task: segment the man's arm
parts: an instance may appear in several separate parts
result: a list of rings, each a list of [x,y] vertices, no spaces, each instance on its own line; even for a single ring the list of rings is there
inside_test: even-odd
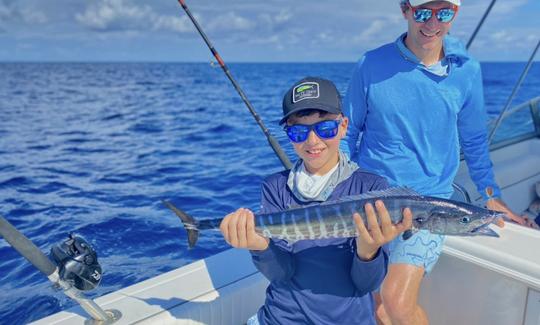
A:
[[[366,92],[362,74],[362,67],[364,59],[363,57],[356,65],[351,78],[343,104],[343,111],[345,116],[349,118],[349,124],[347,132],[340,144],[340,150],[349,155],[350,160],[355,160],[357,155],[358,146],[357,144],[364,125],[367,109],[367,103]]]
[[[539,228],[535,221],[528,218],[524,216],[520,216],[514,213],[502,200],[497,198],[494,198],[487,201],[486,204],[487,208],[492,210],[499,211],[504,213],[513,221],[521,225],[533,228]]]
[[[486,202],[488,208],[506,213],[510,219],[520,224],[527,225],[527,220],[519,216],[510,210],[506,204],[502,201],[500,189],[496,183],[493,171],[493,165],[489,156],[489,147],[487,135],[487,115],[485,110],[481,70],[478,66],[478,70],[472,81],[468,97],[458,115],[458,128],[462,150],[469,170],[469,173],[479,192]]]
[[[493,198],[500,198],[500,190],[495,181],[491,160],[489,156],[489,150],[487,136],[487,116],[484,105],[482,78],[480,67],[478,67],[477,72],[473,77],[468,95],[463,106],[458,114],[458,127],[460,142],[467,165],[469,169],[469,173],[479,192],[486,201]]]

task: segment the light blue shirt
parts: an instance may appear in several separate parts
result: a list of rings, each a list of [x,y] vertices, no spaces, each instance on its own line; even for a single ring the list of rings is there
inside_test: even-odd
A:
[[[472,178],[484,199],[500,196],[500,191],[494,179],[487,143],[487,117],[484,105],[481,70],[479,63],[470,57],[458,40],[448,36],[443,40],[445,56],[438,68],[427,68],[403,44],[403,34],[394,42],[368,52],[362,57],[355,67],[344,102],[344,113],[350,120],[348,133],[341,146],[361,168],[386,177],[391,185],[410,187],[422,194],[448,198],[452,193],[452,183],[459,166],[461,145]]]

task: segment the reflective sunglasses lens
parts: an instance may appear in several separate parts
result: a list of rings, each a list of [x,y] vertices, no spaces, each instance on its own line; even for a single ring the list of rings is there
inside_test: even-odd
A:
[[[454,18],[455,12],[453,9],[441,9],[437,14],[437,18],[440,22],[447,23],[451,21]]]
[[[288,136],[291,141],[296,143],[303,142],[306,140],[310,130],[308,127],[300,125],[294,125],[286,127],[286,132]]]
[[[330,121],[324,121],[320,122],[315,125],[314,126],[316,132],[318,136],[325,139],[329,139],[335,137],[337,133],[339,124],[339,121],[332,120]]]
[[[424,23],[430,19],[432,15],[432,10],[430,9],[415,9],[413,13],[413,17],[416,22],[420,23]]]

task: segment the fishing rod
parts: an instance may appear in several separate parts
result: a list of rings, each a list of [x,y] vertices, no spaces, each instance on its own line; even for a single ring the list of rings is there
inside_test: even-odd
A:
[[[97,256],[89,244],[81,238],[73,235],[62,244],[53,246],[51,254],[57,264],[53,263],[37,246],[19,231],[0,214],[0,235],[18,252],[49,279],[54,285],[62,289],[67,296],[75,300],[93,318],[85,323],[100,325],[112,324],[121,318],[121,312],[117,310],[103,310],[92,300],[84,296],[81,291],[93,289],[98,285],[101,279],[101,267],[97,262]]]
[[[265,126],[262,120],[255,110],[239,85],[233,77],[228,68],[200,26],[197,21],[191,13],[184,0],[178,0],[178,1],[196,28],[210,50],[226,75],[233,85],[261,129],[266,137],[270,145],[286,169],[291,169],[292,165],[288,157],[282,149],[277,141]]]

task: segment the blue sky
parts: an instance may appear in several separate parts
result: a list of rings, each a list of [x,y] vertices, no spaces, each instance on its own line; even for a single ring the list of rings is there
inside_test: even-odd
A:
[[[0,0],[0,61],[143,61],[208,62],[213,57],[176,0],[93,0],[89,1],[67,0]],[[397,0],[333,0],[329,1],[285,0],[186,0],[187,4],[226,62],[279,62],[356,61],[364,51],[393,40],[407,27],[400,13]],[[540,36],[540,0],[499,0],[470,50],[473,55],[482,61],[527,61]],[[463,5],[453,27],[452,33],[466,42],[491,0],[463,0]]]

